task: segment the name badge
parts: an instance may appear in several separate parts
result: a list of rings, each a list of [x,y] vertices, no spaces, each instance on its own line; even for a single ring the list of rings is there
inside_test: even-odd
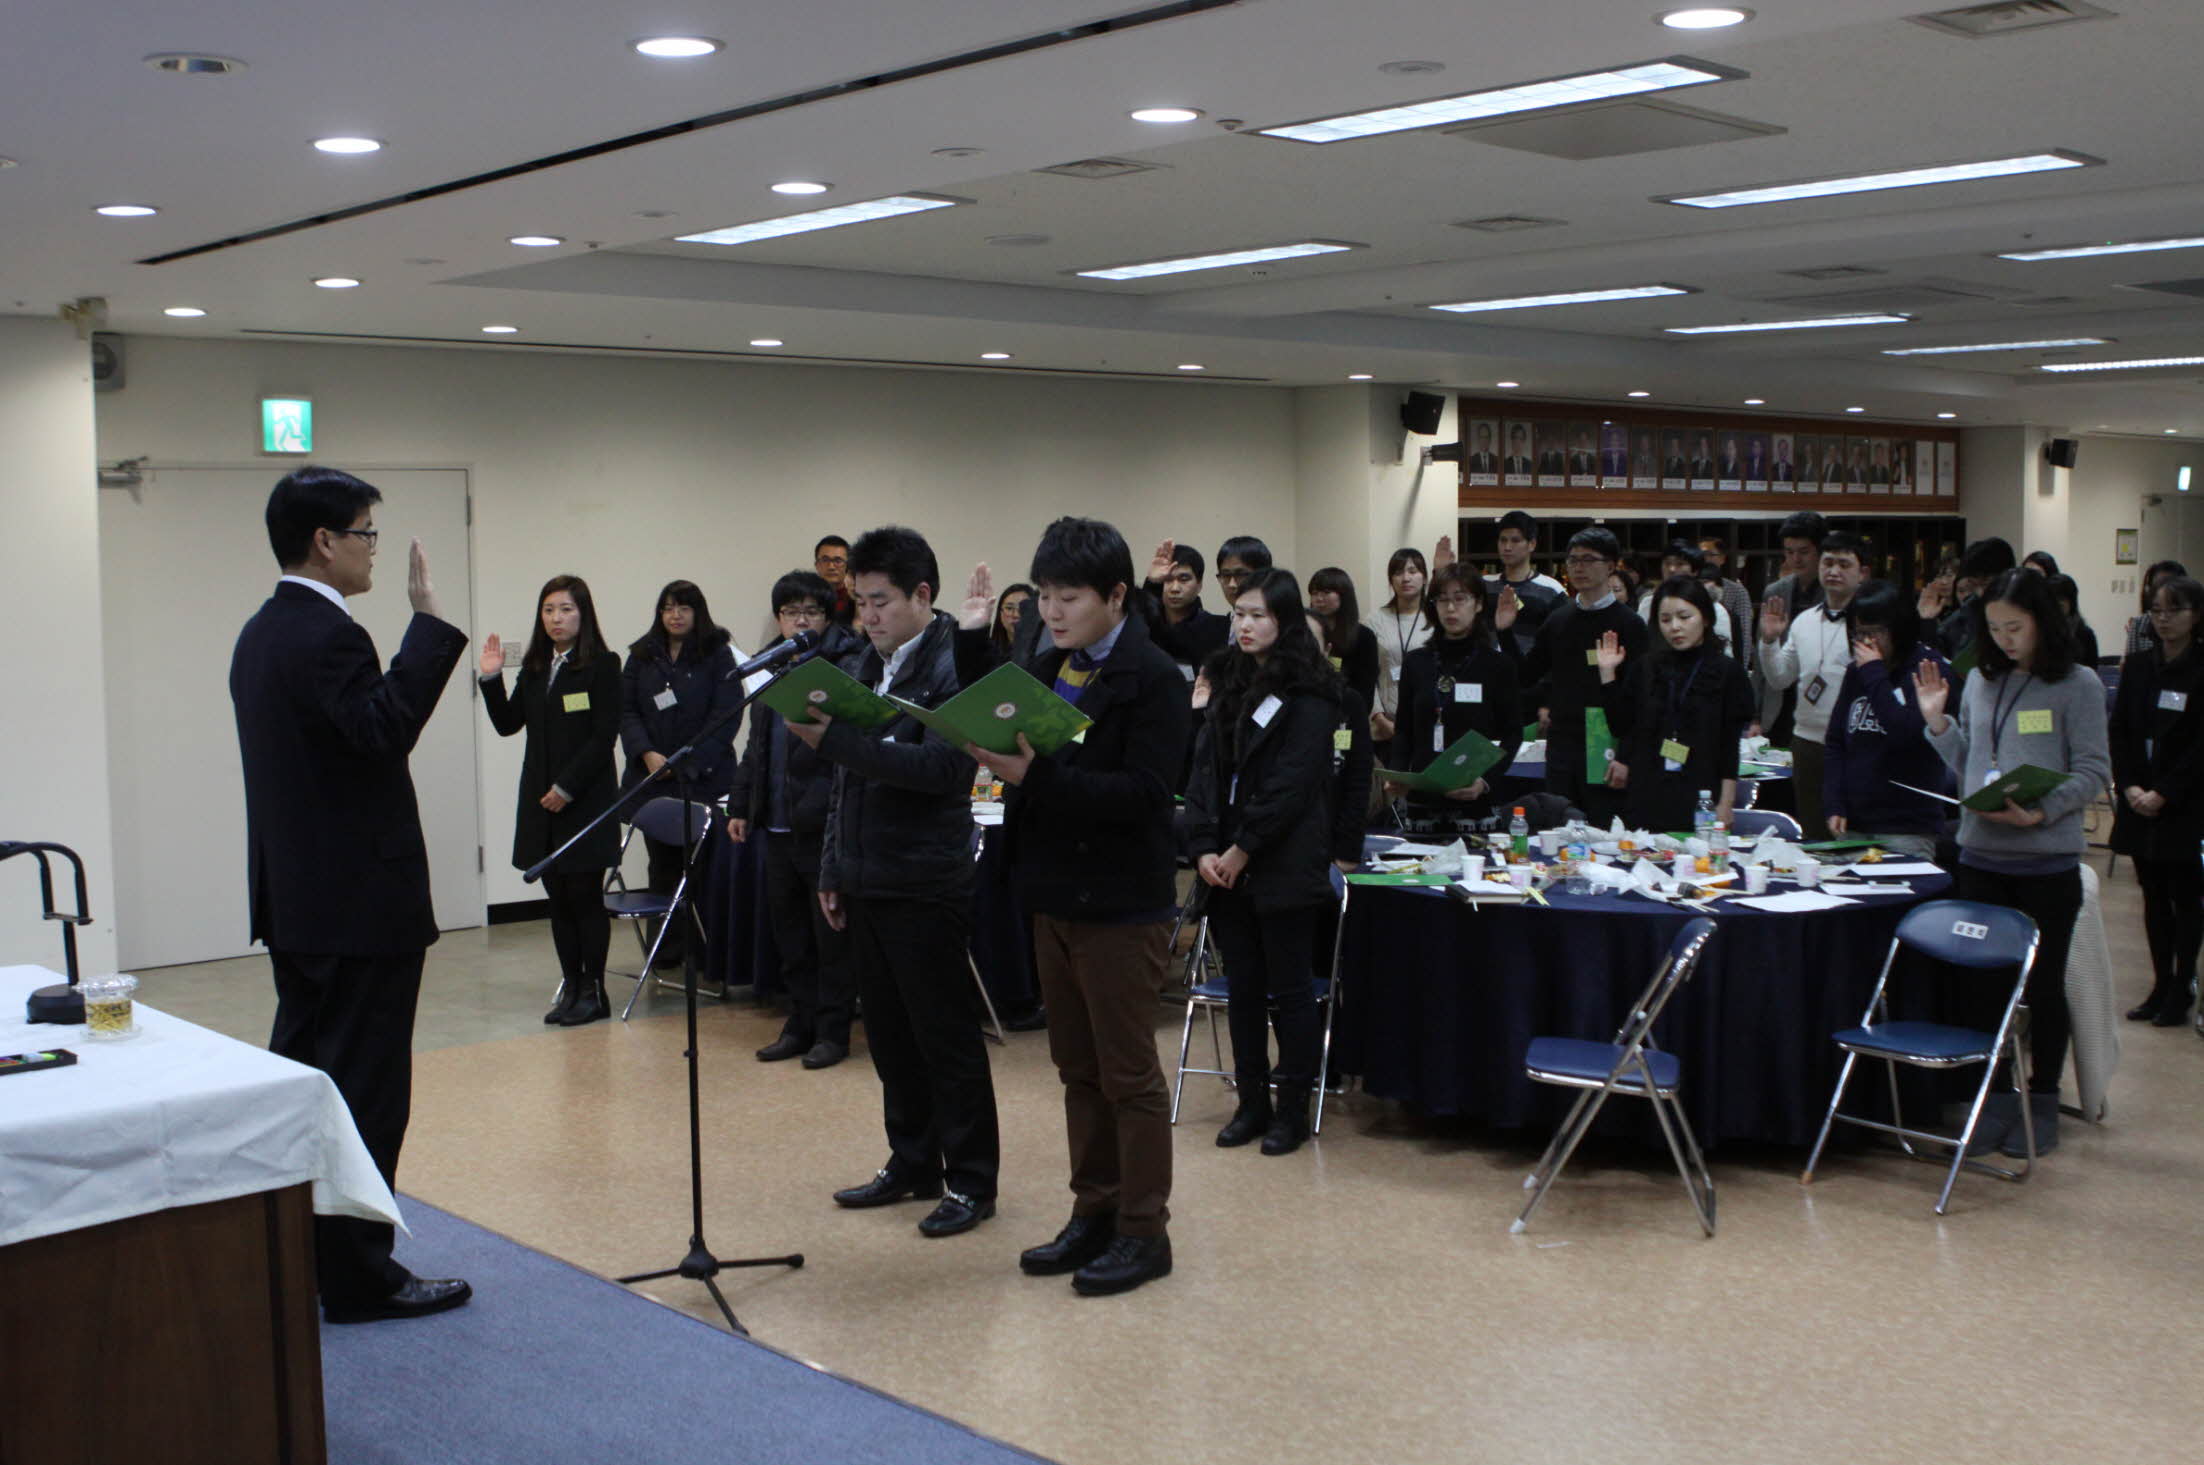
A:
[[[2049,734],[2053,732],[2053,713],[2050,708],[2018,711],[2017,716],[2017,731],[2022,734]]]
[[[1676,771],[1688,759],[1690,751],[1689,747],[1673,739],[1663,741],[1660,747],[1660,756],[1669,763],[1669,771]]]
[[[1824,677],[1817,674],[1804,690],[1802,696],[1809,705],[1818,705],[1818,701],[1827,692],[1827,683]]]
[[[1267,727],[1283,707],[1282,699],[1275,695],[1270,695],[1265,698],[1252,715],[1252,719],[1258,727]]]
[[[675,691],[669,687],[660,691],[653,699],[653,704],[655,708],[662,711],[675,706],[678,700]]]
[[[1596,668],[1599,663],[1599,654],[1597,648],[1587,648],[1585,655],[1587,665]]]
[[[1178,668],[1185,682],[1192,683],[1196,678],[1196,668],[1190,663],[1179,663]]]
[[[2158,709],[2179,712],[2186,711],[2187,694],[2179,691],[2165,690],[2159,694],[2157,705]]]
[[[563,709],[569,713],[589,711],[590,707],[590,699],[587,691],[564,694],[563,699]]]
[[[2000,770],[1992,765],[1985,773],[1982,784],[1985,789],[1993,785],[2002,777]]]
[[[1327,660],[1335,671],[1343,670],[1343,658],[1337,655],[1327,656]]]
[[[1478,683],[1457,682],[1453,689],[1454,701],[1457,705],[1466,704],[1481,704],[1483,699],[1482,694],[1482,685]]]
[[[1432,731],[1432,752],[1441,754],[1447,745],[1443,722],[1435,722]]]
[[[1388,668],[1388,675],[1391,682],[1397,684],[1401,679],[1402,667],[1396,664]]]
[[[1336,728],[1333,734],[1333,749],[1337,752],[1347,752],[1352,750],[1352,731],[1347,728]]]

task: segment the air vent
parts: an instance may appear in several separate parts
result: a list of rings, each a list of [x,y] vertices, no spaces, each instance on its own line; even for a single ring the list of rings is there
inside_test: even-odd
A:
[[[1621,156],[1782,134],[1786,128],[1655,99],[1630,99],[1589,106],[1569,106],[1537,113],[1438,129],[1445,135],[1571,161]]]
[[[1793,277],[1819,282],[1879,276],[1887,274],[1886,270],[1861,266],[1831,266],[1781,271],[1780,273]]]
[[[1090,158],[1032,170],[1036,172],[1086,180],[1103,180],[1119,178],[1158,169],[1160,165],[1146,163],[1120,158]]]
[[[1566,225],[1564,220],[1518,215],[1499,215],[1480,218],[1454,221],[1452,227],[1491,233],[1508,233]]]
[[[2001,0],[1991,3],[1910,17],[1915,23],[1971,40],[2029,32],[2076,22],[2115,18],[2117,13],[2083,0]]]

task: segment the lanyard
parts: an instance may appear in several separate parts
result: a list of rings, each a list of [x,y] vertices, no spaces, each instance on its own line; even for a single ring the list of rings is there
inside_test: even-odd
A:
[[[1669,728],[1672,736],[1682,733],[1682,711],[1698,675],[1705,665],[1706,651],[1703,645],[1694,659],[1691,671],[1679,686],[1671,678],[1667,705]],[[1675,741],[1682,741],[1681,736],[1676,736]]]
[[[1998,689],[1993,700],[1993,720],[1990,732],[1991,744],[1991,764],[1994,770],[2002,770],[2002,763],[1999,756],[1999,744],[2002,732],[2006,707],[2004,699],[2005,686],[2013,681],[2009,672]],[[2033,676],[2031,672],[2023,675],[2013,697],[2012,710],[2017,716],[2020,700]]]

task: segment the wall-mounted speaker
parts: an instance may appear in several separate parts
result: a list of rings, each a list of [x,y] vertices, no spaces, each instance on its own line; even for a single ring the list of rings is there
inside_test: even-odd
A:
[[[1408,432],[1421,435],[1433,435],[1437,433],[1446,403],[1445,396],[1411,390],[1402,405],[1400,414],[1402,424]]]
[[[96,332],[91,336],[90,355],[94,391],[107,392],[121,390],[125,384],[123,337],[120,333]]]
[[[2051,438],[2046,445],[2046,458],[2053,467],[2071,469],[2076,465],[2079,445],[2078,440],[2069,438]]]

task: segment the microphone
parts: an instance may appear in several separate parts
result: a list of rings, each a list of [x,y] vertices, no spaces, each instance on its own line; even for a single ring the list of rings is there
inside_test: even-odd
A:
[[[733,668],[723,679],[742,681],[759,672],[772,670],[814,649],[822,639],[817,632],[801,631],[778,642]]]

